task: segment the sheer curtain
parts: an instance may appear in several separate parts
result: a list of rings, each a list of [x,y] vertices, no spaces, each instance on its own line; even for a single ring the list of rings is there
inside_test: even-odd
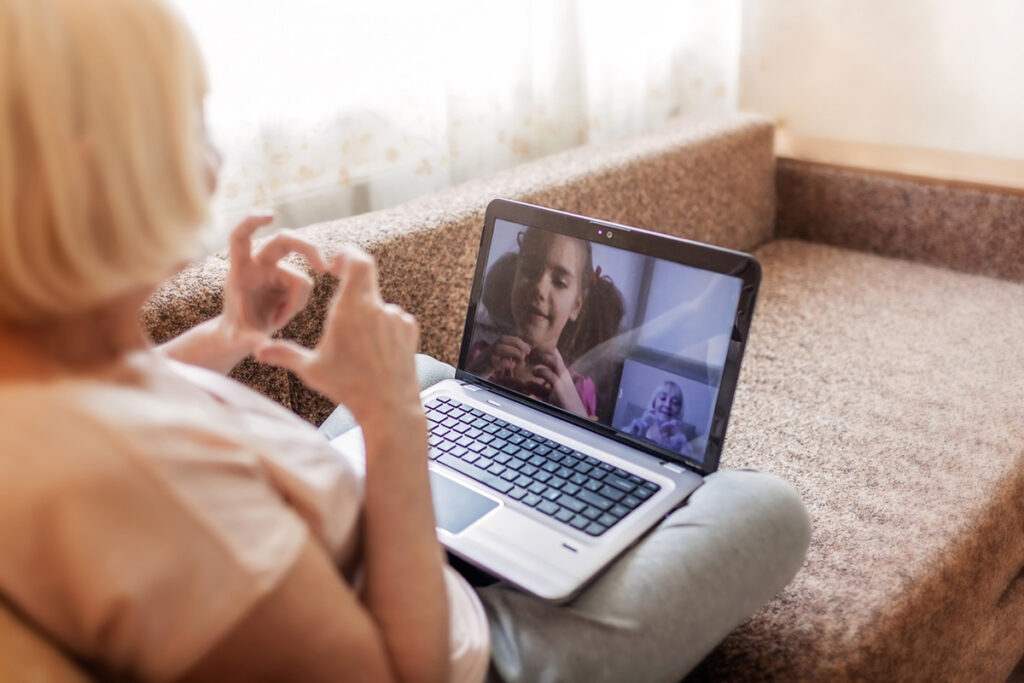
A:
[[[639,132],[675,116],[735,109],[740,36],[740,0],[514,0],[463,0],[344,2],[325,0],[174,0],[194,29],[208,65],[212,91],[206,107],[210,127],[226,158],[214,213],[219,227],[226,228],[253,205],[274,207],[282,224],[297,226],[393,205],[411,197],[562,149]]]

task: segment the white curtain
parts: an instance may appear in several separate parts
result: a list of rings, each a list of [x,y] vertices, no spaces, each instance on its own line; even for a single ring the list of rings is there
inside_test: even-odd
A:
[[[183,12],[197,36],[207,62],[212,88],[207,110],[211,131],[226,157],[214,210],[218,225],[224,229],[252,206],[274,207],[283,225],[297,226],[389,206],[430,191],[562,149],[639,132],[675,116],[735,109],[740,36],[740,0],[462,0],[341,2],[334,0],[173,0]]]

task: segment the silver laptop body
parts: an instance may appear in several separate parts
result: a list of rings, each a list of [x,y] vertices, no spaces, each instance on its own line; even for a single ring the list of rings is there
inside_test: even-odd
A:
[[[431,427],[430,474],[439,539],[450,552],[502,579],[550,602],[571,600],[596,575],[688,497],[717,466],[760,278],[759,264],[749,255],[508,200],[493,200],[487,210],[456,379],[439,382],[421,394]],[[561,291],[571,310],[557,346],[586,412],[559,406],[550,383],[528,368],[543,370],[533,351],[511,369],[480,371],[485,354],[492,365],[505,338],[533,339],[531,321],[546,330],[558,329],[552,294],[526,294],[534,281],[538,292]],[[332,444],[359,466],[364,451],[360,429],[336,437]],[[577,307],[582,293],[607,297],[603,309]],[[618,309],[623,312],[612,331],[594,336],[596,318],[614,319]]]

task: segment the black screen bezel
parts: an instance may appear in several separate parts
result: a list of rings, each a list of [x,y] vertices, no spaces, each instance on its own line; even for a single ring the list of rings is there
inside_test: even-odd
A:
[[[487,207],[456,373],[458,380],[485,386],[493,392],[566,420],[617,441],[704,474],[717,471],[761,277],[761,268],[756,259],[748,254],[649,231],[506,199],[494,199]],[[482,293],[486,267],[496,219],[547,230],[640,253],[676,263],[738,278],[742,283],[733,322],[733,329],[710,426],[703,461],[692,459],[539,400],[528,397],[464,370],[471,345],[471,335]]]

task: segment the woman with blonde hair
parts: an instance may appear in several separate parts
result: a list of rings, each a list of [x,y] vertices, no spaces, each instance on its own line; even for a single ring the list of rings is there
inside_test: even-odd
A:
[[[0,540],[0,599],[61,648],[96,671],[150,680],[482,680],[486,673],[509,680],[682,676],[726,633],[787,582],[802,559],[807,540],[806,514],[789,486],[764,474],[736,473],[708,483],[678,512],[568,609],[551,607],[501,585],[476,592],[448,566],[435,536],[427,466],[426,422],[419,401],[414,357],[419,333],[412,317],[380,299],[373,260],[354,248],[327,258],[296,234],[282,233],[254,247],[251,236],[271,218],[253,215],[232,232],[223,313],[159,348],[152,347],[139,324],[140,308],[157,286],[205,251],[203,226],[220,159],[207,138],[202,107],[206,84],[199,52],[179,16],[159,0],[0,0]],[[323,436],[292,413],[221,375],[248,355],[293,370],[307,385],[349,409],[364,430],[365,473],[337,457]],[[281,260],[293,252],[340,281],[315,349],[270,340],[306,304],[311,279]],[[741,496],[746,506],[717,520],[726,537],[767,563],[722,583],[715,562],[735,556],[729,543],[695,536],[686,519]],[[702,596],[679,610],[687,594]],[[644,581],[630,580],[644,566]]]

